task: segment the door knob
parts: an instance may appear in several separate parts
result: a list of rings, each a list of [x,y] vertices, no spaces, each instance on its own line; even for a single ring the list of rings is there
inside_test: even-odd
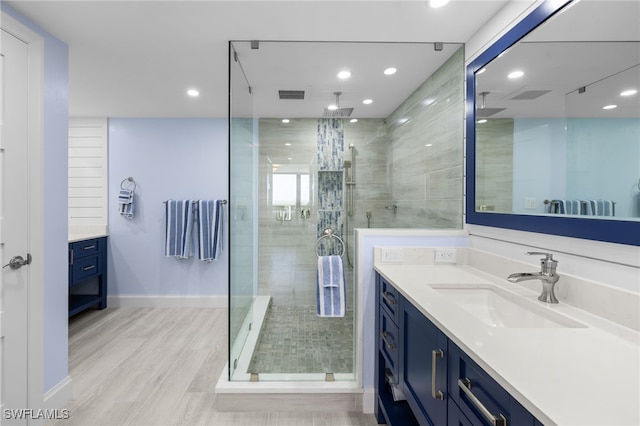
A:
[[[31,264],[32,258],[31,256],[28,252],[26,260],[21,256],[15,256],[10,259],[9,263],[3,266],[4,269],[8,266],[12,269],[18,269],[22,267],[23,266]]]

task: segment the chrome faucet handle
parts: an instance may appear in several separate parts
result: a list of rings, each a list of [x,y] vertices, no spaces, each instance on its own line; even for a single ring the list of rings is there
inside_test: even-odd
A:
[[[541,259],[540,258],[541,266],[541,272],[547,274],[551,274],[551,275],[555,274],[556,266],[557,268],[558,261],[554,260],[552,253],[542,252],[527,252],[524,254],[531,255],[541,255],[546,257]]]
[[[546,258],[541,260],[553,260],[553,255],[552,253],[542,252],[527,252],[524,254],[529,255],[542,255]]]

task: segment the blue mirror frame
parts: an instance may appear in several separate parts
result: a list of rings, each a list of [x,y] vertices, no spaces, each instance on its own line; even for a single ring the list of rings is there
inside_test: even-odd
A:
[[[547,0],[516,25],[467,66],[466,73],[466,184],[467,188],[466,201],[466,223],[517,230],[623,244],[640,246],[640,221],[633,221],[555,216],[546,216],[485,212],[476,211],[475,206],[476,189],[475,185],[476,159],[475,117],[476,97],[475,73],[552,16],[570,4],[574,0]]]

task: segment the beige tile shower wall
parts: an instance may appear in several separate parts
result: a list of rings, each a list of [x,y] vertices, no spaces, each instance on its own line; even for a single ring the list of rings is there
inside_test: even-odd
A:
[[[317,196],[314,183],[310,218],[303,218],[298,209],[294,210],[290,221],[280,221],[276,219],[276,209],[270,203],[269,177],[275,164],[279,165],[281,170],[307,170],[315,179],[317,148],[317,118],[293,119],[286,126],[278,119],[261,119],[259,123],[260,158],[259,163],[259,267],[259,295],[272,295],[272,303],[283,305],[315,305],[315,289],[317,262],[316,250]],[[346,239],[349,259],[353,259],[353,227],[367,227],[366,211],[372,211],[372,227],[386,227],[390,216],[384,205],[388,197],[386,193],[386,141],[375,138],[384,132],[383,119],[362,119],[357,123],[345,123],[345,149],[352,143],[356,151],[355,168],[354,214],[349,219],[347,236],[342,236]],[[281,159],[293,158],[296,166],[287,164],[282,168]],[[351,289],[350,268],[346,268],[349,294]]]
[[[513,178],[513,119],[488,119],[486,123],[476,124],[476,209],[483,210],[492,210],[500,212],[512,212]]]
[[[93,225],[108,226],[108,151],[107,118],[74,118],[69,120],[68,195],[69,225]]]
[[[393,227],[414,228],[462,228],[463,182],[464,64],[464,51],[461,46],[444,65],[424,82],[387,120],[390,132],[389,170],[392,200],[397,206]]]

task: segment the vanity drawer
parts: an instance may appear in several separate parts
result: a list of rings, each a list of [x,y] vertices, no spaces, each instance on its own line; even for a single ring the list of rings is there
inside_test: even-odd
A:
[[[88,256],[75,260],[75,261],[72,267],[72,283],[77,283],[83,280],[96,276],[100,274],[102,270],[101,259],[101,255],[94,255],[92,256]]]
[[[394,378],[398,381],[399,349],[399,331],[398,327],[387,312],[383,309],[379,309],[380,333],[378,337],[379,344],[379,348],[385,359],[388,368],[392,373]]]
[[[380,277],[380,287],[379,285],[380,293],[380,305],[386,309],[391,316],[394,321],[397,325],[399,317],[398,310],[399,295],[398,291],[382,277]]]
[[[70,244],[70,248],[71,252],[70,257],[71,263],[74,263],[76,259],[82,258],[86,256],[97,254],[101,251],[101,245],[99,239],[92,239],[75,242]]]
[[[484,424],[488,421],[481,407],[486,408],[486,412],[497,419],[504,419],[507,424],[514,424],[511,414],[511,398],[508,392],[504,389],[470,358],[454,344],[449,342],[449,364],[450,370],[448,387],[450,396],[468,419],[474,424]]]

